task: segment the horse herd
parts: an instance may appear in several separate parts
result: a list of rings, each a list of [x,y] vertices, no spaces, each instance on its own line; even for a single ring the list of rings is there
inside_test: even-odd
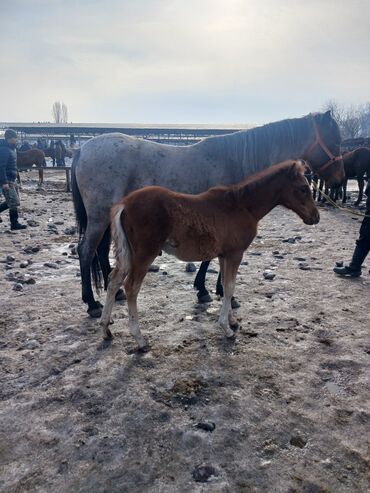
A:
[[[314,179],[321,178],[332,193],[350,177],[355,176],[361,181],[366,173],[369,177],[370,149],[362,148],[342,156],[340,152],[341,139],[338,126],[330,112],[310,114],[301,118],[289,119],[222,136],[210,137],[190,146],[172,146],[134,138],[120,133],[105,134],[91,139],[74,153],[71,176],[74,207],[80,235],[78,249],[81,273],[82,299],[88,306],[87,312],[92,317],[101,319],[104,337],[111,338],[109,323],[114,300],[127,299],[129,314],[129,328],[141,350],[147,346],[138,326],[137,295],[150,264],[163,250],[183,260],[203,262],[194,282],[199,302],[212,300],[205,285],[205,277],[210,260],[217,257],[221,266],[217,293],[224,296],[219,322],[227,337],[234,337],[235,320],[232,313],[232,304],[236,273],[243,254],[255,237],[259,220],[278,204],[295,211],[307,225],[319,222],[319,214],[306,177],[305,166],[309,166]],[[108,290],[105,308],[95,299],[92,287],[92,279],[98,292],[103,287]],[[110,264],[109,255],[112,237],[116,261],[114,271]]]
[[[92,317],[101,317],[104,337],[110,338],[109,322],[114,300],[127,298],[129,311],[129,327],[141,350],[146,346],[139,329],[136,299],[149,265],[163,250],[187,261],[202,261],[201,276],[197,275],[196,284],[200,301],[209,294],[205,286],[206,265],[217,256],[219,260],[224,297],[219,322],[227,337],[234,337],[231,301],[235,284],[235,275],[243,253],[255,236],[259,219],[280,203],[293,210],[308,224],[318,223],[319,215],[299,159],[308,163],[312,171],[324,179],[329,186],[335,186],[343,182],[345,176],[340,147],[340,134],[338,126],[329,111],[281,121],[223,136],[210,137],[190,146],[180,147],[151,142],[116,133],[101,135],[90,140],[75,154],[72,165],[72,185],[73,199],[80,236],[78,248],[82,287],[82,299],[88,306],[88,314]],[[105,307],[95,300],[91,282],[92,278],[98,291],[103,285],[108,291]],[[112,273],[109,259],[112,233],[116,255],[116,266]]]
[[[370,148],[366,147],[361,147],[349,152],[344,151],[342,155],[345,173],[345,177],[342,183],[338,186],[330,187],[325,184],[323,179],[319,179],[318,175],[316,175],[311,179],[317,184],[313,191],[313,196],[324,203],[326,200],[323,194],[321,193],[325,185],[325,195],[329,195],[334,202],[341,198],[343,204],[345,204],[347,200],[347,184],[349,179],[356,179],[357,181],[359,190],[357,199],[354,205],[357,206],[362,202],[365,180],[370,179]]]

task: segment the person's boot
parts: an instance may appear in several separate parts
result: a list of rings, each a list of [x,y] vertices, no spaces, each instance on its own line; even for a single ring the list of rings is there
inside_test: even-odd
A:
[[[362,245],[357,245],[354,251],[353,256],[351,262],[348,266],[336,267],[333,269],[336,274],[347,277],[359,277],[361,274],[361,267],[366,257],[369,252],[368,248],[366,248]]]
[[[27,226],[25,225],[20,224],[18,221],[18,211],[16,210],[10,210],[9,213],[11,226],[11,230],[22,230],[27,228]]]
[[[8,209],[8,206],[6,202],[4,202],[0,204],[0,213]],[[2,219],[0,215],[0,224],[2,221]]]

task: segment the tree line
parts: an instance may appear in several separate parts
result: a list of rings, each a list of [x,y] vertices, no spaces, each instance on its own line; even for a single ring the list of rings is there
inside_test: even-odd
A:
[[[53,103],[52,109],[52,113],[54,122],[58,124],[61,123],[68,123],[68,110],[67,105],[63,102],[57,101]]]
[[[330,110],[332,114],[339,126],[341,131],[342,139],[349,139],[361,137],[370,137],[370,102],[363,104],[356,105],[352,104],[346,105],[340,103],[333,99],[328,101],[324,106],[325,111]]]

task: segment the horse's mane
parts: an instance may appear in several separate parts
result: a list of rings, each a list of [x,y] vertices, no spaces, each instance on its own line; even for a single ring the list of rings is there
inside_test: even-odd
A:
[[[222,136],[210,137],[203,140],[203,145],[208,146],[214,152],[232,161],[241,163],[244,171],[248,170],[248,173],[254,173],[281,160],[279,153],[282,148],[288,149],[291,154],[286,157],[298,158],[302,148],[307,140],[307,132],[311,124],[313,113],[300,118],[288,119],[271,123],[251,129],[239,131],[234,133]],[[315,114],[315,118],[319,118],[321,114]]]

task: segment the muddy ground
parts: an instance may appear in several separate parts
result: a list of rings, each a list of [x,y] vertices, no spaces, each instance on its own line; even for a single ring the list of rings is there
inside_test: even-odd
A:
[[[294,214],[278,208],[261,222],[259,236],[245,255],[238,277],[237,296],[241,303],[238,313],[241,328],[235,342],[226,340],[216,323],[220,302],[216,299],[208,305],[197,305],[192,285],[194,274],[185,273],[185,264],[165,255],[156,260],[161,270],[148,274],[138,302],[142,327],[152,349],[144,355],[131,352],[135,345],[127,329],[127,311],[124,303],[115,304],[112,344],[103,343],[97,321],[89,318],[80,299],[79,261],[70,246],[75,241],[71,196],[63,191],[64,173],[59,176],[46,174],[46,191],[36,191],[36,176],[32,173],[22,192],[22,221],[31,221],[27,231],[10,233],[6,214],[0,228],[0,366],[0,492],[9,492],[273,492],[365,492],[369,490],[369,354],[370,259],[362,277],[351,281],[336,277],[331,270],[336,260],[349,260],[359,228],[357,217],[321,207],[322,222],[316,227],[305,226]],[[263,272],[270,268],[276,275],[273,280],[264,280]],[[215,288],[216,271],[209,273],[208,286]]]

